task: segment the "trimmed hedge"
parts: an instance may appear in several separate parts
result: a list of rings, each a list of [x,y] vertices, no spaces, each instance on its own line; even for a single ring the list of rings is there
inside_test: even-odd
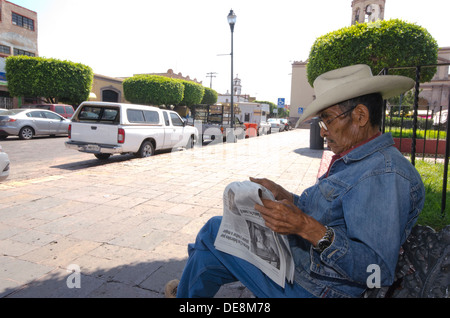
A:
[[[83,64],[49,58],[21,56],[11,56],[6,59],[6,75],[8,83],[8,89],[11,96],[18,97],[44,97],[50,103],[54,103],[61,102],[73,105],[78,105],[82,102],[88,100],[92,86],[93,78],[93,72],[91,68]]]
[[[200,104],[207,105],[215,105],[218,99],[218,93],[214,90],[210,88],[206,87],[205,86],[204,94],[203,98]]]
[[[184,97],[180,104],[181,105],[186,106],[190,106],[194,105],[199,104],[202,102],[203,97],[205,93],[205,88],[201,85],[197,83],[189,81],[184,80],[180,80],[180,81],[184,86]]]
[[[426,29],[415,24],[405,22],[398,19],[388,20],[357,24],[334,31],[317,38],[311,49],[307,66],[307,73],[308,81],[312,87],[314,82],[319,75],[331,70],[355,64],[366,64],[370,66],[374,75],[379,74],[384,68],[433,64],[437,64],[438,46],[437,42]],[[429,82],[437,71],[435,67],[421,69],[421,82]],[[415,80],[415,69],[407,69],[403,70],[390,70],[388,74],[405,75]]]
[[[139,104],[160,106],[163,105],[177,105],[183,100],[185,87],[181,81],[157,75],[142,75],[136,75],[123,81],[123,86],[125,98],[132,103]]]

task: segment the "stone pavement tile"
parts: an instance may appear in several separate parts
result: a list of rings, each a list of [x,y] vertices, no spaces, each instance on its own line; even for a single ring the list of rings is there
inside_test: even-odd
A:
[[[113,239],[118,236],[122,235],[132,229],[132,226],[127,224],[115,223],[107,221],[100,221],[95,223],[81,228],[77,231],[70,234],[68,237],[80,240],[84,240],[96,242],[107,242]]]
[[[32,229],[28,229],[9,238],[9,240],[34,246],[43,246],[48,244],[59,239],[61,235],[54,234]]]
[[[164,290],[166,283],[173,279],[178,279],[180,278],[186,263],[186,259],[165,259],[167,260],[156,261],[156,264],[159,266],[157,270],[151,274],[148,278],[139,284],[140,287],[159,293],[160,297],[164,297]]]
[[[36,227],[35,229],[47,232],[52,233],[63,235],[68,235],[78,231],[94,223],[87,219],[82,219],[74,215],[68,215],[70,216],[60,218],[50,221],[47,223]]]
[[[164,213],[182,216],[188,216],[193,218],[198,217],[203,214],[207,209],[208,211],[208,207],[189,204],[181,203],[166,210]]]
[[[89,293],[86,297],[91,298],[162,298],[161,294],[153,291],[144,289],[137,286],[132,285],[132,286],[122,283],[118,282],[105,282],[101,286]]]
[[[171,232],[164,230],[156,230],[152,228],[146,224],[141,224],[136,227],[125,233],[113,239],[108,242],[109,244],[138,249],[147,250],[152,250],[159,244],[165,240],[169,237]]]
[[[85,254],[102,244],[97,242],[82,241],[70,238],[62,237],[61,238],[46,245],[35,249],[28,253],[22,255],[19,259],[39,264],[64,268],[73,263],[75,259]]]
[[[3,240],[0,241],[0,250],[3,255],[8,256],[18,257],[28,253],[37,249],[38,248],[36,245],[25,243],[15,241],[10,238],[9,239]]]
[[[26,284],[43,276],[52,271],[55,267],[37,264],[12,257],[8,256],[0,255],[0,297],[6,296],[12,292],[16,288],[22,285]]]
[[[15,235],[24,231],[24,227],[17,226],[13,226],[9,224],[1,223],[0,221],[0,240],[4,240],[9,238]]]

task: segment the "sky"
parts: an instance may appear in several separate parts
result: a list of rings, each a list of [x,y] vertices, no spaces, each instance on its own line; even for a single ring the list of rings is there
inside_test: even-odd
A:
[[[234,76],[241,78],[242,92],[261,100],[277,103],[278,98],[285,98],[286,104],[290,103],[292,62],[305,61],[316,38],[351,24],[351,0],[163,0],[8,0],[38,13],[38,47],[40,56],[86,64],[97,74],[114,77],[127,77],[144,73],[164,73],[169,69],[202,82],[204,86],[213,88],[220,94],[224,94],[231,89],[231,31],[226,17],[232,8],[238,18],[233,34]],[[385,19],[398,18],[411,23],[415,23],[427,29],[442,48],[450,46],[448,27],[449,0],[386,0]],[[208,73],[215,73],[213,78],[208,77]]]

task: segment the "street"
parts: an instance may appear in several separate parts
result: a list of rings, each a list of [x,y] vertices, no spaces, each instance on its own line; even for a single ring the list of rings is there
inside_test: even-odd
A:
[[[9,157],[11,162],[11,169],[8,181],[21,181],[27,179],[33,179],[47,176],[58,175],[84,168],[91,167],[107,163],[96,159],[92,154],[88,154],[66,149],[64,143],[67,139],[67,136],[48,137],[36,137],[31,140],[21,140],[17,137],[11,136],[5,140],[0,141],[0,144]],[[129,159],[133,156],[115,156],[111,158],[110,162],[115,162]]]
[[[30,140],[21,140],[17,137],[11,136],[5,140],[0,141],[0,144],[9,157],[11,162],[11,169],[8,181],[19,181],[29,179],[41,178],[47,176],[59,175],[69,172],[91,167],[136,159],[134,155],[129,154],[125,155],[115,155],[104,161],[96,159],[93,154],[83,153],[65,148],[64,142],[68,140],[67,136],[46,137],[35,137]],[[157,151],[157,155],[170,152],[170,150],[164,151]],[[203,146],[207,145],[212,141],[204,141]]]

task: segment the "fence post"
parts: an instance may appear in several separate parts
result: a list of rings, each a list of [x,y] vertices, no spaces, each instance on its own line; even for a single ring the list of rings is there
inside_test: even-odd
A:
[[[447,123],[446,133],[447,131],[446,140],[446,146],[444,163],[444,167],[443,188],[442,192],[441,211],[441,215],[443,219],[445,216],[446,199],[447,185],[448,166],[449,162],[449,138],[450,128],[448,115],[450,110],[450,88],[449,90],[449,99],[447,111]]]
[[[416,145],[416,134],[417,126],[418,106],[419,97],[420,77],[421,66],[416,66],[416,77],[415,90],[414,105],[413,126],[412,146],[411,153],[411,161],[413,165],[414,167],[415,165]]]
[[[386,119],[386,115],[387,101],[385,98],[383,101],[383,108],[382,125],[381,130],[383,134],[385,133]],[[384,67],[386,68],[383,68],[382,73],[384,75],[388,75],[388,68]]]

